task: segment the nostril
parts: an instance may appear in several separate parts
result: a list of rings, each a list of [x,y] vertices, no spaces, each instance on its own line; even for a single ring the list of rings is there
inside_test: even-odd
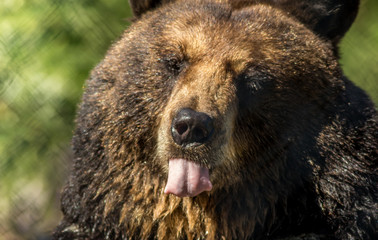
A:
[[[195,139],[199,141],[205,138],[206,134],[207,135],[205,130],[201,128],[194,128],[192,134],[193,139]]]
[[[175,128],[175,129],[179,135],[183,135],[184,133],[188,131],[189,127],[187,123],[177,123],[174,128]]]
[[[196,146],[200,145],[204,143],[209,139],[212,134],[213,130],[213,122],[210,116],[205,113],[197,112],[193,110],[188,108],[184,108],[179,111],[172,121],[171,130],[172,137],[175,143],[184,146]]]

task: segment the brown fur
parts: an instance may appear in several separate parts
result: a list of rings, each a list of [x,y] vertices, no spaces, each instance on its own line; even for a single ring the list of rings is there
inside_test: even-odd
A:
[[[328,28],[318,32],[314,15],[306,15],[288,1],[194,1],[176,1],[170,4],[157,1],[132,2],[137,19],[118,42],[111,48],[105,58],[93,71],[89,80],[77,118],[77,128],[73,141],[75,160],[72,174],[62,196],[64,219],[54,235],[58,239],[275,239],[296,236],[301,239],[355,239],[374,239],[375,207],[377,203],[376,174],[377,135],[376,114],[373,106],[364,93],[343,77],[337,58],[335,46],[350,24],[344,30]],[[192,198],[180,198],[162,193],[167,180],[168,159],[180,157],[189,159],[209,168],[214,189]],[[183,148],[173,142],[170,131],[173,116],[182,108],[189,108],[209,114],[214,121],[215,132],[211,141],[196,148]],[[356,9],[349,12],[347,19],[354,19]]]

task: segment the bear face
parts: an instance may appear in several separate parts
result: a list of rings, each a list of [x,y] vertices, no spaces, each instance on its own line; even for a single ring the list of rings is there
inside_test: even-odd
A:
[[[341,86],[340,79],[340,70],[329,46],[320,41],[313,33],[280,12],[267,6],[256,6],[232,12],[230,8],[221,5],[198,7],[195,13],[191,11],[194,7],[184,4],[171,9],[165,9],[160,15],[156,13],[150,18],[146,17],[142,25],[154,23],[155,31],[148,34],[143,26],[135,26],[129,34],[133,36],[121,41],[115,54],[130,52],[129,48],[141,41],[145,43],[143,51],[131,55],[121,55],[120,69],[125,69],[116,81],[113,97],[120,96],[125,89],[132,94],[139,88],[146,92],[150,91],[150,103],[143,102],[143,106],[155,116],[156,135],[149,134],[156,142],[155,163],[166,172],[168,159],[177,158],[189,159],[211,170],[215,186],[233,185],[243,169],[252,169],[241,164],[250,164],[234,159],[250,156],[248,161],[255,161],[266,152],[271,151],[265,146],[272,146],[278,150],[281,146],[272,141],[282,142],[283,135],[296,131],[311,131],[305,126],[316,118],[312,115],[321,112],[322,102],[333,97]],[[211,118],[214,130],[211,139],[197,147],[184,147],[174,142],[172,135],[172,122],[180,110],[185,108],[204,113]],[[118,104],[117,112],[126,112],[133,103]],[[303,123],[298,118],[298,110],[307,111],[308,117],[301,113]],[[105,100],[110,103],[119,102],[117,99]],[[170,15],[172,19],[167,20],[164,15]],[[113,56],[109,64],[115,64]],[[138,66],[127,68],[136,62]],[[134,96],[126,99],[136,101]],[[288,104],[293,112],[289,113]],[[155,20],[164,18],[164,22]],[[213,8],[218,9],[215,14]],[[118,118],[112,115],[111,119]],[[245,129],[254,126],[251,130]],[[249,134],[252,129],[254,134]]]
[[[88,82],[77,117],[77,127],[73,140],[75,158],[72,174],[62,196],[64,219],[55,234],[56,238],[109,239],[273,239],[297,236],[318,239],[364,237],[373,239],[373,224],[376,214],[365,207],[374,201],[371,193],[375,191],[372,184],[356,185],[359,177],[372,181],[376,178],[371,161],[377,145],[364,143],[376,142],[376,113],[370,99],[344,77],[338,63],[336,43],[347,28],[334,30],[317,28],[328,16],[306,16],[298,11],[298,5],[289,1],[263,1],[263,5],[252,1],[194,1],[132,1],[137,19],[118,42],[114,44],[100,64],[94,69]],[[339,175],[330,169],[349,169]],[[353,19],[355,12],[354,8],[347,16]],[[334,22],[344,12],[328,21]],[[300,3],[308,6],[307,0]]]
[[[284,16],[278,11],[266,6],[259,5],[233,12],[228,8],[219,8],[215,14],[210,10],[200,8],[195,12],[174,9],[178,14],[165,10],[164,14],[176,15],[174,19],[184,23],[169,22],[160,27],[165,30],[153,36],[159,45],[157,52],[149,54],[155,59],[163,59],[168,69],[174,65],[175,72],[158,81],[174,81],[170,95],[160,116],[157,137],[157,158],[162,167],[171,159],[184,159],[198,163],[211,171],[212,182],[215,188],[223,188],[245,180],[241,176],[246,175],[252,178],[257,178],[259,173],[264,173],[255,166],[264,167],[265,155],[273,150],[279,152],[288,144],[287,139],[304,135],[317,130],[307,128],[308,123],[315,127],[325,120],[315,116],[322,111],[324,101],[330,101],[342,87],[339,80],[341,72],[329,46],[323,43],[312,33],[291,19]],[[173,120],[185,108],[207,115],[213,124],[211,138],[197,146],[178,144],[172,136]],[[141,64],[152,66],[152,62]],[[277,61],[281,63],[278,67]]]

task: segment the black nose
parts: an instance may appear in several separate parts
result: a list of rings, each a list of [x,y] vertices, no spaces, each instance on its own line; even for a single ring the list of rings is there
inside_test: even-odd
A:
[[[209,139],[213,132],[213,122],[210,116],[206,114],[201,112],[197,112],[189,108],[182,108],[177,114],[173,120],[171,126],[171,131],[174,142],[180,145],[185,146],[196,146],[200,145],[204,143]]]

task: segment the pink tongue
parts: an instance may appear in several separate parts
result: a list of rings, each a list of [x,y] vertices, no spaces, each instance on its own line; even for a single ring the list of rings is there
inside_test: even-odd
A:
[[[193,197],[199,194],[204,191],[209,191],[212,189],[212,185],[209,179],[209,169],[202,167],[198,164],[184,159],[171,159],[169,162],[169,168],[168,179],[167,184],[165,188],[164,193],[169,194],[173,194],[179,197],[187,197],[185,196]]]

